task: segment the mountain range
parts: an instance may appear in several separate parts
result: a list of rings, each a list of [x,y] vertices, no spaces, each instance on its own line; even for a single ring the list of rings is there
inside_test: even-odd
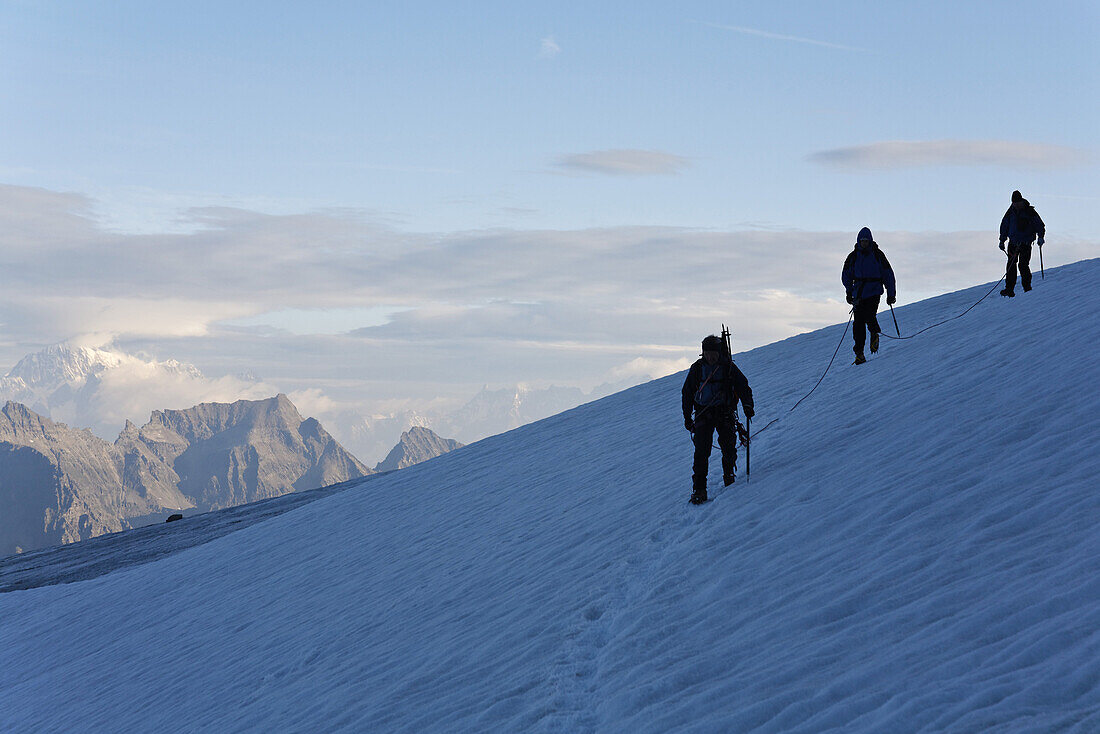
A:
[[[128,420],[149,415],[154,410],[169,408],[185,408],[202,403],[266,398],[280,392],[258,380],[236,377],[208,378],[195,366],[174,360],[156,360],[113,349],[64,343],[49,346],[20,360],[0,381],[0,400],[17,402],[52,420],[81,428],[89,428],[96,436],[112,441]]]
[[[192,510],[201,512],[243,504],[298,490],[330,485],[373,473],[341,446],[314,418],[303,419],[285,394],[264,400],[201,404],[190,409],[155,411],[147,424],[139,428],[129,421],[114,443],[108,443],[86,430],[74,429],[41,416],[25,406],[9,401],[0,412],[0,554],[16,553],[52,544],[68,543],[142,524],[174,511]]]
[[[166,408],[184,408],[200,403],[266,398],[280,390],[253,375],[209,377],[195,366],[174,360],[155,360],[110,348],[57,344],[23,358],[0,381],[0,400],[13,400],[52,420],[88,429],[105,440],[113,439],[129,420]],[[381,462],[406,430],[422,426],[466,444],[545,418],[636,384],[636,380],[602,385],[587,393],[578,388],[554,386],[535,388],[522,384],[506,388],[483,388],[457,410],[398,410],[381,414],[342,406],[323,405],[310,410],[345,448],[366,463]]]

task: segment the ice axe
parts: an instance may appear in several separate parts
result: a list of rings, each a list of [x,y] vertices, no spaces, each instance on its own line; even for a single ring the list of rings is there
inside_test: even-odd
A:
[[[750,471],[750,466],[751,436],[750,432],[751,426],[751,419],[746,415],[746,424],[744,436],[744,443],[746,450],[746,478],[748,478]],[[731,333],[723,323],[721,332],[727,356],[732,364]],[[734,420],[736,421],[736,405],[733,409]]]
[[[893,320],[895,324],[895,328],[898,336],[900,339],[900,329],[898,328],[898,324],[894,310],[893,305],[888,303],[890,308]]]
[[[1043,267],[1042,244],[1038,245],[1040,256],[1041,274],[1041,278],[1045,280],[1045,272]]]
[[[748,437],[745,444],[746,450],[746,481],[750,475],[751,461],[751,418],[746,415],[746,433]]]

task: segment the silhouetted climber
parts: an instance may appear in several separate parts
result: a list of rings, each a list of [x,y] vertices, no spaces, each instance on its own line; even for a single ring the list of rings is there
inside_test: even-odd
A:
[[[847,256],[842,273],[842,281],[845,287],[847,302],[853,305],[853,325],[855,364],[865,363],[864,347],[866,340],[866,331],[870,331],[870,349],[873,354],[878,351],[880,327],[877,320],[877,312],[884,285],[887,295],[887,303],[891,305],[896,302],[896,285],[894,273],[888,260],[875,242],[869,228],[864,227],[859,232],[854,250]]]
[[[1012,192],[1011,199],[1012,203],[1002,219],[1000,230],[999,246],[1002,251],[1006,251],[1008,258],[1006,273],[1006,287],[1000,292],[1002,296],[1013,297],[1018,265],[1024,292],[1031,291],[1032,274],[1029,266],[1032,242],[1037,238],[1037,243],[1040,248],[1044,245],[1045,225],[1037,212],[1018,190]],[[1007,252],[1005,245],[1006,238],[1008,242]]]
[[[734,482],[736,469],[737,423],[735,416],[736,404],[741,401],[746,418],[754,416],[752,392],[744,375],[734,363],[722,339],[711,334],[702,340],[702,357],[691,366],[682,389],[682,405],[685,427],[693,433],[694,453],[691,503],[701,504],[707,501],[707,480],[713,433],[717,431],[718,443],[722,453],[723,479],[726,486]]]

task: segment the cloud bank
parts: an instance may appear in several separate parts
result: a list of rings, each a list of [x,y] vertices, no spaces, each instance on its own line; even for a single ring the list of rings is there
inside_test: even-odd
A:
[[[144,423],[154,410],[188,408],[201,402],[230,402],[241,399],[259,399],[269,397],[279,392],[273,385],[229,375],[209,379],[193,366],[172,360],[160,361],[74,341],[34,355],[18,369],[0,379],[0,399],[20,402],[53,419],[80,428],[89,428],[103,439],[113,442],[127,420]]]
[[[939,140],[935,141],[885,141],[821,151],[808,156],[809,161],[827,166],[857,170],[886,170],[906,168],[938,166],[998,166],[1037,169],[1065,168],[1087,161],[1090,157],[1087,152],[1069,147],[1035,143],[988,140]]]
[[[250,370],[265,377],[266,390],[308,395],[331,412],[343,407],[368,416],[387,407],[462,404],[485,385],[569,385],[588,390],[603,382],[666,373],[697,353],[699,338],[731,323],[738,351],[847,318],[838,273],[861,221],[845,232],[765,231],[707,231],[669,227],[621,227],[580,230],[494,230],[441,234],[398,232],[347,213],[326,212],[276,216],[235,209],[200,209],[190,214],[202,226],[186,234],[147,235],[106,232],[88,214],[88,202],[75,195],[0,186],[0,262],[6,285],[0,292],[0,365],[6,368],[43,346],[87,335],[83,343],[113,341],[121,350],[194,364],[213,380]],[[992,279],[1002,266],[990,232],[910,233],[875,231],[898,272],[901,302]],[[208,389],[224,401],[254,385],[194,383],[184,380],[166,392],[186,402]],[[1096,243],[1060,241],[1062,263],[1092,255]],[[123,399],[140,375],[136,368],[112,393]],[[131,401],[127,411],[150,407]]]
[[[679,173],[691,163],[687,158],[667,152],[648,150],[626,149],[612,149],[562,156],[558,161],[558,166],[572,171],[623,176],[673,175]]]

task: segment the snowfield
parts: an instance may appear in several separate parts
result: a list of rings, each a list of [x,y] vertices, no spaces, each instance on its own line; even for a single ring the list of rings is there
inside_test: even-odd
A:
[[[1062,267],[1013,300],[992,295],[968,314],[907,341],[887,340],[866,365],[853,367],[850,334],[820,388],[793,412],[787,411],[818,380],[844,329],[843,323],[736,356],[756,395],[756,429],[782,416],[753,443],[752,476],[721,492],[717,449],[712,459],[711,504],[688,506],[692,447],[679,411],[682,374],[651,382],[410,468],[366,481],[151,560],[138,554],[99,576],[0,593],[0,732],[142,731],[935,732],[1100,732],[1100,307],[1100,259]],[[965,310],[992,287],[991,283],[896,309],[903,335]],[[157,532],[191,533],[189,518]],[[888,310],[879,322],[893,332]]]

